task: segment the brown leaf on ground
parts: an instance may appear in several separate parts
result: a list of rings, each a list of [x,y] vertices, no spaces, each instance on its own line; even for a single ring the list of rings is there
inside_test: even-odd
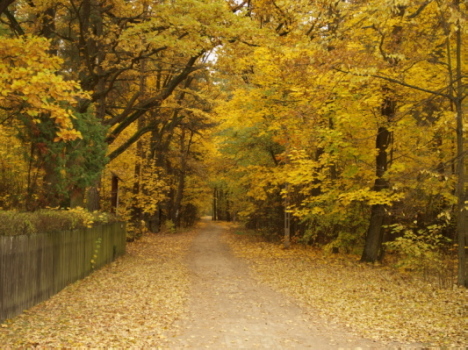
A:
[[[428,346],[453,346],[458,348],[468,346],[468,289],[456,287],[452,290],[442,290],[418,279],[408,278],[392,269],[359,263],[357,257],[338,255],[327,255],[311,248],[296,246],[289,250],[283,250],[281,245],[255,241],[250,237],[231,234],[226,238],[236,255],[249,261],[253,269],[255,277],[287,295],[297,299],[303,306],[315,309],[332,322],[342,323],[358,335],[372,339],[390,342],[395,341],[406,343],[422,343]]]
[[[166,235],[149,235],[136,242],[127,245],[127,255],[110,264],[86,278],[71,285],[50,299],[37,305],[11,320],[5,321],[0,329],[0,342],[2,346],[15,348],[24,346],[49,347],[93,347],[105,345],[107,347],[160,347],[164,342],[164,333],[180,316],[184,310],[188,289],[187,270],[183,261],[194,233]]]

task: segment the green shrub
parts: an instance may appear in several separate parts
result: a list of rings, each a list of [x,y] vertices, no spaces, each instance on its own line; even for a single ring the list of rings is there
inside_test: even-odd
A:
[[[174,233],[176,232],[176,228],[174,222],[171,220],[166,220],[165,223],[165,227],[166,231],[170,233]]]
[[[403,235],[395,239],[394,241],[385,243],[386,248],[398,254],[398,260],[396,267],[403,271],[415,271],[421,273],[425,280],[437,279],[440,287],[451,287],[454,275],[454,267],[448,254],[447,251],[451,246],[452,241],[441,233],[444,225],[432,225],[418,231],[407,229],[401,225],[396,224],[389,227],[395,232],[399,232]]]
[[[324,246],[324,250],[327,252],[335,252],[352,253],[357,254],[361,248],[363,244],[362,240],[362,236],[358,234],[344,231],[340,231],[336,239],[329,243]]]
[[[76,208],[72,209],[46,209],[33,212],[0,211],[0,235],[5,235],[9,236],[16,235],[29,235],[41,233],[45,233],[83,228],[91,227],[96,224],[100,224],[117,221],[115,217],[110,214],[97,212],[92,213],[87,211],[82,208]]]

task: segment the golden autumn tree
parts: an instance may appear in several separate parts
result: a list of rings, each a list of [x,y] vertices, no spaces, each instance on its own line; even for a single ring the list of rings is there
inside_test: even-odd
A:
[[[375,261],[381,257],[382,242],[393,239],[405,230],[424,236],[433,232],[454,238],[450,220],[444,219],[456,201],[452,193],[456,180],[460,185],[462,163],[455,167],[458,173],[454,173],[453,141],[456,135],[449,130],[456,125],[451,117],[463,95],[454,88],[460,82],[459,91],[463,91],[463,74],[457,73],[456,54],[456,45],[457,21],[464,22],[455,2],[440,3],[423,1],[411,3],[399,1],[377,2],[305,2],[296,3],[249,2],[243,10],[258,20],[264,34],[258,40],[236,49],[226,48],[226,55],[219,60],[229,90],[227,103],[220,107],[219,114],[226,118],[224,148],[246,150],[254,140],[260,143],[261,137],[265,137],[277,147],[273,159],[265,152],[260,163],[252,156],[252,164],[242,164],[236,152],[236,164],[245,171],[252,204],[265,201],[269,193],[281,190],[284,199],[288,199],[288,210],[305,223],[298,232],[308,239],[329,242],[337,247],[368,243],[362,261]],[[250,207],[252,213],[258,210],[258,204]],[[449,35],[448,28],[453,28],[454,35]]]
[[[464,89],[465,85],[463,57],[466,51],[463,34],[466,18],[466,6],[458,1],[445,1],[435,2],[419,1],[411,4],[399,1],[390,1],[385,4],[392,11],[387,11],[387,18],[375,16],[370,25],[363,28],[373,31],[379,39],[377,45],[369,45],[368,49],[373,49],[374,54],[384,60],[386,64],[373,72],[364,73],[380,80],[392,89],[400,89],[412,94],[425,94],[424,98],[426,106],[422,117],[427,124],[437,122],[437,113],[455,114],[455,122],[456,146],[455,157],[445,161],[454,166],[456,182],[456,238],[458,245],[458,283],[467,286],[465,249],[466,243],[466,233],[464,208],[465,198],[464,121],[463,102],[465,98]],[[442,150],[446,136],[439,132],[434,137],[434,142],[438,145],[436,149]],[[441,162],[437,168],[439,175],[445,175],[446,162]],[[381,10],[381,3],[371,4],[385,17],[385,10]],[[448,135],[449,141],[454,136]]]
[[[111,149],[107,160],[112,161],[139,140],[144,134],[152,133],[153,157],[155,153],[161,154],[165,152],[164,148],[156,150],[157,144],[164,146],[168,142],[155,140],[168,130],[166,126],[173,128],[182,120],[176,103],[166,101],[175,94],[182,95],[177,89],[186,87],[190,75],[205,68],[201,59],[211,50],[223,42],[241,36],[244,19],[234,15],[229,5],[223,1],[208,2],[187,0],[168,3],[163,1],[141,1],[104,3],[91,0],[77,2],[65,1],[52,2],[44,1],[12,1],[2,7],[4,18],[12,33],[19,35],[31,33],[49,38],[53,44],[49,52],[64,58],[62,74],[79,82],[81,88],[89,92],[88,96],[78,100],[77,113],[92,114],[107,129],[106,142]],[[96,191],[91,191],[95,194],[87,199],[91,207],[97,208]],[[115,147],[116,141],[125,132],[128,138]],[[80,193],[76,193],[77,202],[82,202]],[[170,123],[166,123],[169,115],[173,116]],[[136,129],[131,126],[135,123],[140,123]],[[127,130],[134,130],[133,134],[128,135]]]
[[[35,37],[26,37],[16,38],[0,37],[0,82],[2,89],[0,96],[0,103],[2,111],[2,124],[16,124],[20,123],[27,127],[31,127],[41,122],[41,114],[53,121],[57,128],[56,140],[73,140],[82,136],[73,128],[72,121],[74,117],[72,109],[78,98],[84,98],[85,94],[80,92],[77,82],[66,80],[57,74],[64,60],[49,54],[50,42],[46,39]]]
[[[48,130],[50,144],[66,144],[84,138],[75,126],[76,115],[74,111],[78,100],[87,96],[81,91],[77,82],[65,79],[58,73],[64,60],[49,53],[50,43],[47,39],[35,37],[22,37],[18,38],[0,37],[1,44],[0,55],[0,71],[2,91],[0,99],[2,125],[9,128],[12,136],[17,136],[22,139],[26,138],[25,142],[30,145],[29,157],[38,159],[41,169],[48,169],[45,163],[45,157],[49,152],[49,146],[42,142],[31,140],[41,134],[44,128]],[[27,184],[28,195],[24,197],[26,207],[28,207],[34,187],[30,166]],[[43,193],[54,192],[53,187],[46,179],[43,183]],[[52,206],[57,203],[47,203]]]

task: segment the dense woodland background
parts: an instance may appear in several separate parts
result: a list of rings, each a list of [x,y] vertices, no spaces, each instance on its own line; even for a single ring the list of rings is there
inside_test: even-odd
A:
[[[216,220],[238,220],[270,239],[320,245],[331,251],[358,253],[366,263],[397,256],[399,267],[448,278],[457,273],[458,284],[468,286],[466,252],[467,236],[465,202],[465,104],[467,76],[467,3],[457,0],[110,0],[0,0],[0,207],[4,210],[34,211],[43,208],[87,206],[89,210],[111,210],[112,180],[120,182],[118,214],[130,223],[134,234],[192,225],[203,212],[211,211]]]

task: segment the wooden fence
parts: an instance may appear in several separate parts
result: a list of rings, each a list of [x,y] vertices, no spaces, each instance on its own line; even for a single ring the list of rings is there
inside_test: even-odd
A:
[[[46,234],[7,236],[0,236],[0,321],[16,316],[24,310],[52,296],[69,284],[85,277],[93,271],[112,261],[117,257],[125,253],[125,244],[126,238],[125,227],[124,223],[113,223],[92,228]]]

